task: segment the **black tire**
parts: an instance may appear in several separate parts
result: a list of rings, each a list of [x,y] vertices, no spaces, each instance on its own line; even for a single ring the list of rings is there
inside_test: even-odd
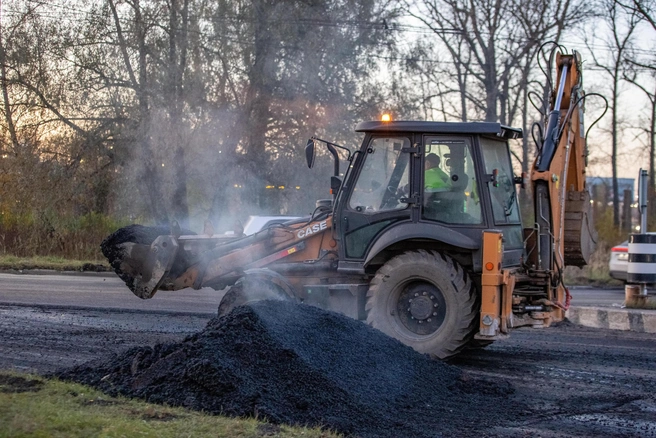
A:
[[[478,324],[475,324],[472,328],[472,332],[471,337],[467,344],[466,343],[465,349],[474,350],[479,349],[483,349],[488,346],[495,342],[492,340],[475,339],[474,336],[478,333],[480,328]],[[476,308],[480,310],[481,303],[480,299],[481,297],[477,294]],[[480,311],[476,316],[476,320],[479,321],[480,319]]]
[[[472,338],[467,344],[466,347],[468,349],[483,349],[488,346],[492,344],[494,341],[490,340],[481,340]],[[475,332],[478,332],[478,329],[476,329]]]
[[[463,349],[472,338],[478,313],[476,296],[472,281],[463,268],[451,258],[436,252],[421,250],[402,254],[393,258],[380,268],[371,283],[367,295],[367,323],[420,352],[428,354],[433,358],[444,359],[454,355]]]
[[[265,300],[289,300],[290,298],[283,289],[271,282],[258,278],[252,278],[246,277],[237,281],[226,293],[220,302],[218,310],[218,316],[223,316],[231,312],[234,308],[258,301]]]

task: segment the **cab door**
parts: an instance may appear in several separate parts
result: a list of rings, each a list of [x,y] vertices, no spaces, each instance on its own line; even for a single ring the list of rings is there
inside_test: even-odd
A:
[[[354,174],[345,190],[344,201],[336,215],[339,222],[336,226],[342,243],[340,247],[340,260],[362,261],[368,248],[377,235],[390,225],[403,221],[412,221],[413,199],[410,195],[413,185],[411,179],[414,166],[412,158],[412,135],[406,134],[368,135],[354,166]]]
[[[524,251],[523,232],[511,160],[509,147],[507,142],[495,138],[481,137],[480,141],[485,171],[487,175],[487,191],[492,212],[493,226],[503,232],[504,253],[503,266],[514,266],[519,265]]]
[[[424,168],[422,220],[441,223],[450,228],[460,228],[464,233],[466,228],[483,225],[483,219],[480,192],[473,147],[472,136],[425,135],[423,139],[423,164]],[[436,187],[430,180],[429,173],[435,171],[448,178],[447,182]]]

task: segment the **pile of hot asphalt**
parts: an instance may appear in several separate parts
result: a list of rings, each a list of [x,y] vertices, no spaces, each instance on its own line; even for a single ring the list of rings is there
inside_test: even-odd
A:
[[[179,343],[133,348],[118,355],[94,361],[58,373],[59,378],[91,385],[109,394],[141,398],[151,402],[180,406],[212,413],[233,416],[255,416],[273,423],[323,427],[349,436],[368,437],[405,437],[466,436],[498,424],[515,410],[505,398],[513,391],[508,383],[474,380],[465,377],[459,369],[421,354],[361,322],[307,305],[281,301],[261,301],[247,306],[239,307],[224,317],[212,319],[204,329]]]

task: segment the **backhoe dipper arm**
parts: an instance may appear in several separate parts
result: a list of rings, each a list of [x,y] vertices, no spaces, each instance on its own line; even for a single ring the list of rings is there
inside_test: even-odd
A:
[[[586,145],[583,124],[583,97],[580,54],[574,52],[570,55],[556,54],[557,82],[552,99],[552,105],[548,118],[544,140],[532,171],[531,179],[533,183],[537,238],[537,260],[533,260],[538,271],[550,271],[556,279],[554,286],[561,279],[562,271],[566,265],[584,266],[594,248],[593,232],[588,218],[590,209],[589,198],[585,183]],[[553,297],[559,300],[563,297]]]

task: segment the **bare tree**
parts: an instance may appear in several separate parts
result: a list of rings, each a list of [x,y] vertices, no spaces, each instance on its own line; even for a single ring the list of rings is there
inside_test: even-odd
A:
[[[122,20],[117,9],[117,4],[115,0],[107,0],[112,16],[115,29],[116,41],[128,77],[126,84],[134,91],[138,104],[138,116],[135,133],[139,143],[136,156],[143,168],[139,187],[146,189],[141,191],[143,199],[148,201],[150,215],[159,223],[166,224],[170,220],[166,207],[162,203],[164,197],[159,169],[155,164],[153,158],[153,148],[151,142],[152,117],[150,96],[152,96],[153,86],[149,81],[148,68],[150,51],[146,41],[148,32],[156,23],[146,23],[142,6],[140,0],[134,0],[123,4],[130,8],[129,17],[133,28],[129,29],[129,41],[123,28]],[[136,61],[132,54],[136,47]]]
[[[510,1],[421,0],[406,3],[406,11],[430,29],[449,53],[448,61],[451,65],[450,74],[454,87],[468,102],[461,106],[463,114],[469,111],[477,118],[508,124],[514,122],[521,104],[522,87],[526,88],[528,76],[534,67],[533,63],[538,49],[543,42],[552,38],[559,38],[565,28],[571,23],[586,17],[590,10],[582,1],[561,1],[543,0],[538,2],[525,0]],[[463,121],[471,117],[462,114]]]
[[[10,8],[11,16],[3,17],[0,41],[0,67],[3,120],[10,138],[8,153],[2,154],[11,162],[5,175],[14,175],[4,183],[11,185],[24,209],[37,208],[43,211],[63,211],[66,207],[86,212],[95,210],[104,190],[102,180],[107,173],[107,161],[98,157],[98,151],[106,141],[106,119],[98,116],[93,105],[81,96],[75,97],[67,92],[79,85],[68,62],[62,58],[61,46],[68,36],[66,27],[42,16],[43,3],[17,2]],[[74,195],[76,190],[87,190],[90,195],[87,199]],[[57,191],[42,191],[44,187],[50,188],[55,184],[59,185]]]
[[[650,104],[650,110],[647,124],[640,123],[638,128],[641,133],[647,136],[646,142],[649,152],[649,199],[656,197],[656,62],[652,55],[644,57],[634,54],[627,59],[628,65],[623,78],[643,92]],[[656,22],[654,18],[654,3],[635,0],[627,2],[617,0],[617,4],[629,13],[633,13],[641,17],[648,25],[652,31],[656,31]],[[656,203],[649,202],[650,217],[656,214]]]
[[[656,15],[656,4],[650,1],[640,0],[616,0],[616,3],[620,6],[625,10],[635,14],[643,19],[656,31],[656,19],[654,18]]]
[[[611,124],[610,128],[611,140],[611,156],[613,203],[613,226],[620,227],[620,215],[618,177],[618,171],[617,167],[619,136],[622,122],[619,112],[619,107],[621,86],[627,65],[626,61],[632,49],[634,31],[642,18],[634,11],[625,12],[614,0],[604,0],[602,4],[604,10],[603,21],[608,31],[607,37],[600,38],[610,54],[604,59],[599,57],[598,52],[593,48],[588,39],[587,43],[595,65],[603,71],[610,80],[610,98],[609,103],[611,114]]]
[[[17,149],[19,146],[15,123],[14,124],[13,115],[9,94],[9,78],[7,74],[7,60],[4,42],[4,29],[2,23],[2,17],[0,14],[0,86],[2,89],[2,93],[5,119],[7,130],[10,135],[11,143],[14,149]],[[1,149],[0,153],[4,153]]]
[[[627,60],[629,64],[628,68],[624,72],[624,80],[630,83],[643,92],[650,105],[646,123],[639,123],[636,128],[639,132],[638,136],[645,135],[647,138],[645,142],[647,146],[649,158],[649,192],[648,199],[653,199],[656,194],[656,160],[656,65],[649,63],[648,65],[649,60],[641,60],[629,57]],[[650,201],[649,206],[650,216],[656,212],[656,203]]]
[[[302,2],[288,0],[256,2],[218,2],[210,12],[216,23],[211,39],[227,46],[231,50],[219,50],[216,55],[223,70],[225,95],[235,95],[229,134],[222,142],[224,154],[217,158],[217,170],[229,163],[228,170],[216,175],[217,187],[212,208],[213,217],[246,199],[282,204],[283,200],[264,187],[283,187],[285,180],[305,180],[304,187],[322,187],[303,168],[298,152],[304,137],[332,128],[331,138],[337,140],[350,130],[359,114],[368,110],[369,101],[364,100],[366,85],[373,75],[370,53],[382,53],[391,39],[386,35],[383,19],[393,17],[394,12],[381,7],[378,2],[366,0]],[[231,188],[236,185],[239,193]]]

